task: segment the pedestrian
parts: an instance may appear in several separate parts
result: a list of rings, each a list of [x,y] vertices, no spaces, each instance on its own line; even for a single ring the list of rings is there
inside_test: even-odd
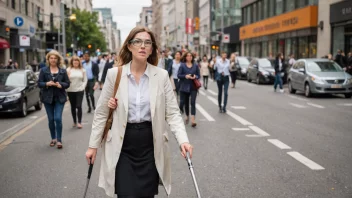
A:
[[[207,90],[208,83],[209,71],[209,63],[207,59],[207,57],[208,56],[204,55],[202,61],[200,63],[200,72],[203,79],[203,85],[205,90]]]
[[[239,64],[238,60],[235,53],[232,53],[230,57],[230,67],[229,69],[231,78],[232,86],[230,87],[235,88],[236,80],[237,80],[238,68],[240,67]]]
[[[181,54],[183,54],[179,51],[178,50],[175,54],[175,59],[170,62],[171,63],[168,68],[169,77],[173,77],[172,78],[174,82],[175,88],[174,92],[175,90],[177,97],[179,94],[179,80],[177,74],[178,76],[178,71],[181,64]]]
[[[178,142],[184,158],[188,151],[192,156],[192,147],[189,142],[185,128],[171,85],[167,71],[156,67],[158,61],[157,44],[153,33],[144,27],[136,27],[130,32],[119,53],[119,66],[123,68],[117,94],[113,96],[114,85],[118,71],[117,67],[112,68],[108,72],[105,84],[98,102],[92,126],[92,131],[86,157],[89,163],[94,163],[98,147],[102,147],[99,186],[103,187],[107,195],[111,197],[117,194],[118,198],[152,198],[158,194],[159,179],[166,190],[167,195],[170,195],[171,187],[171,166],[166,121],[170,126],[170,128]],[[105,139],[102,138],[105,125],[109,112],[109,108],[115,109],[113,115],[114,120],[112,126]]]
[[[59,150],[62,148],[62,115],[65,103],[67,100],[67,94],[65,90],[70,87],[70,82],[66,70],[62,68],[63,64],[63,58],[57,50],[51,50],[46,56],[46,58],[48,65],[47,67],[43,67],[40,72],[38,81],[38,85],[41,89],[41,100],[45,107],[48,119],[50,133],[52,139],[49,146],[54,147],[56,143]]]
[[[83,66],[86,72],[88,81],[86,86],[85,91],[88,108],[88,113],[91,113],[92,108],[91,108],[92,106],[94,111],[95,109],[95,103],[94,92],[97,88],[99,86],[98,82],[99,70],[99,66],[95,63],[94,63],[90,60],[90,56],[88,50],[84,55],[84,61]]]
[[[9,59],[8,62],[8,66],[7,64],[6,69],[12,70],[16,69],[15,64],[12,60],[13,59]]]
[[[230,62],[227,58],[227,53],[222,51],[221,58],[217,60],[214,66],[214,68],[216,71],[215,78],[217,82],[218,90],[218,100],[219,112],[222,113],[226,113],[226,109],[228,96],[229,78],[230,73],[229,70],[230,66]],[[224,99],[223,106],[221,105],[222,103],[222,92],[224,92]]]
[[[98,57],[100,57],[98,67],[99,65],[99,74],[98,79],[99,77],[98,81],[99,80],[100,89],[101,91],[103,87],[103,83],[102,78],[106,62],[107,62],[107,55],[105,54],[101,56]]]
[[[26,62],[26,64],[25,69],[28,70],[33,71],[33,69],[31,65],[30,66],[28,62]]]
[[[68,76],[71,83],[69,88],[66,90],[68,94],[69,99],[71,106],[71,112],[73,119],[73,127],[76,127],[80,129],[82,128],[82,103],[84,95],[84,91],[86,87],[87,83],[87,77],[85,69],[84,69],[80,60],[78,56],[73,56],[70,61],[68,70],[67,71]],[[77,119],[78,117],[78,121],[77,123]]]
[[[189,108],[190,104],[189,103],[191,97],[191,121],[192,127],[196,127],[197,124],[195,120],[196,110],[196,99],[198,91],[194,85],[193,82],[194,79],[199,79],[200,77],[200,70],[198,66],[195,62],[194,59],[194,55],[190,52],[188,52],[183,55],[181,64],[178,73],[178,77],[180,80],[180,109],[183,109],[183,105],[185,107],[185,111],[186,117],[185,121],[187,125],[189,121]]]
[[[215,78],[215,76],[216,70],[215,72],[214,66],[216,62],[216,55],[214,56],[213,54],[213,56],[209,63],[209,67],[211,78],[214,82]]]
[[[278,53],[275,59],[274,63],[275,75],[274,90],[276,93],[277,86],[279,83],[280,92],[283,93],[284,93],[283,86],[282,78],[281,76],[284,68],[283,63],[284,65],[284,58],[282,53]]]

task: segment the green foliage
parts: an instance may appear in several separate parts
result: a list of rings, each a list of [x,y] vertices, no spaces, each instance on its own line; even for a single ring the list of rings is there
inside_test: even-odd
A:
[[[71,14],[76,14],[76,20],[72,21],[68,19],[66,21],[66,47],[70,47],[72,43],[75,44],[76,48],[81,48],[84,50],[88,50],[93,53],[96,49],[100,49],[100,51],[106,51],[106,43],[103,34],[99,30],[98,23],[98,16],[96,12],[91,13],[85,10],[73,9]],[[87,49],[89,44],[92,46],[91,49]]]

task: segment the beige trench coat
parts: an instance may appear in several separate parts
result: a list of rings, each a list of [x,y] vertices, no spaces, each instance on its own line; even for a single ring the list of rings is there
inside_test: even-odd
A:
[[[101,166],[98,186],[103,188],[108,196],[113,197],[115,192],[115,171],[123,142],[128,115],[128,81],[127,70],[130,66],[130,63],[124,66],[118,91],[116,95],[118,99],[118,106],[113,115],[114,119],[112,127],[107,136],[107,141],[100,145],[102,135],[109,110],[108,105],[108,101],[113,95],[113,89],[118,70],[116,67],[109,69],[107,75],[103,90],[98,101],[92,125],[92,130],[89,143],[89,147],[94,148],[102,147]],[[166,122],[170,125],[170,129],[174,135],[179,145],[186,142],[189,142],[184,123],[182,119],[170,81],[167,71],[149,64],[148,63],[147,68],[149,74],[150,103],[154,141],[154,147],[155,163],[162,183],[168,196],[171,191],[171,167],[169,145],[169,138],[166,126]]]

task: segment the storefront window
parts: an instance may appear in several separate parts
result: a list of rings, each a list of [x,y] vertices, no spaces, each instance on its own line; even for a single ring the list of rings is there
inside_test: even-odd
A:
[[[309,57],[312,58],[316,58],[317,54],[316,56],[317,48],[317,37],[316,35],[314,36],[310,36],[309,39]]]
[[[306,5],[306,0],[296,0],[298,1],[297,8],[301,8],[306,6],[307,4]]]
[[[308,55],[309,50],[308,49],[308,37],[300,37],[298,43],[299,44],[298,49],[299,50],[298,53],[299,53],[298,56],[300,58],[306,58],[310,57]]]
[[[263,0],[263,19],[269,18],[268,17],[268,0]]]
[[[295,56],[296,59],[300,58],[298,52],[298,39],[297,38],[293,38],[291,39],[292,45],[292,49],[291,47],[292,52]]]
[[[285,40],[285,53],[284,51],[285,58],[289,56],[290,56],[291,52],[292,54],[291,48],[292,46],[291,39],[289,38]]]
[[[344,40],[345,37],[344,32],[344,26],[339,26],[341,27],[334,27],[333,30],[333,36],[332,34],[333,42],[333,49],[332,54],[336,56],[337,50],[343,50],[344,48],[345,41]]]
[[[285,40],[283,39],[281,40],[279,40],[278,47],[278,53],[283,53],[285,56]]]
[[[282,14],[283,12],[283,0],[276,0],[276,15]]]
[[[295,1],[291,0],[286,0],[285,3],[285,12],[287,12],[291,11],[295,9]]]
[[[249,48],[249,44],[245,44],[245,52],[244,56],[250,56],[249,51],[250,51]]]
[[[269,41],[268,44],[268,54],[264,56],[269,57],[274,57],[273,54],[272,45],[273,47],[273,41]]]
[[[309,0],[309,5],[317,5],[318,4],[318,0]]]
[[[268,43],[266,42],[262,42],[262,54],[259,56],[263,57],[267,57],[268,55]]]

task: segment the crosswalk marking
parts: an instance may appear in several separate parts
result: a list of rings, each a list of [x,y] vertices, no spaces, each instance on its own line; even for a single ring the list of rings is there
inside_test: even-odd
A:
[[[291,105],[297,108],[306,108],[306,106],[293,103],[288,103]]]
[[[296,99],[302,101],[310,101],[308,99],[297,97],[299,96],[287,95],[291,98]]]
[[[266,136],[270,136],[270,134],[269,134],[263,130],[256,126],[250,126],[248,127],[259,135],[265,137]]]
[[[277,139],[268,139],[268,142],[272,143],[272,144],[281,149],[291,149],[291,147],[290,147],[279,140]]]
[[[206,96],[206,94],[201,90],[199,90],[199,93],[204,96]]]
[[[216,105],[218,105],[218,101],[214,98],[210,96],[208,96],[206,97]]]
[[[232,106],[233,109],[246,109],[246,107],[242,106]]]
[[[203,114],[204,117],[209,121],[215,121],[215,119],[208,114],[204,109],[205,108],[202,108],[197,102],[196,107],[196,109],[202,114]]]
[[[317,108],[321,108],[322,109],[326,107],[316,104],[312,103],[308,103],[306,104]]]
[[[213,95],[217,96],[218,94],[215,92],[209,89],[208,88],[208,92],[212,94]]]
[[[248,131],[251,129],[247,128],[232,128],[232,130],[237,131]]]
[[[297,152],[288,152],[286,153],[295,159],[308,167],[313,170],[324,170],[325,168],[323,167],[311,160],[301,154]]]
[[[253,124],[241,117],[237,115],[230,111],[227,111],[226,113],[233,118],[242,124],[248,126],[253,125]]]

